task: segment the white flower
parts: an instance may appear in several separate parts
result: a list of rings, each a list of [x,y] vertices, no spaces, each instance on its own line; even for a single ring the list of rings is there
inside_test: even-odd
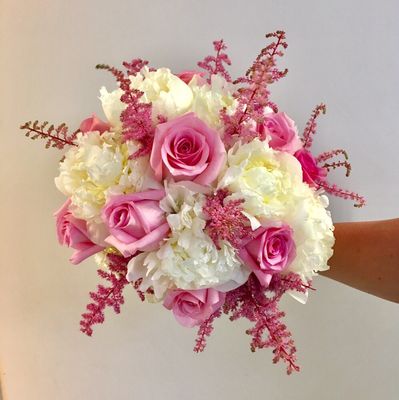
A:
[[[293,229],[294,240],[296,247],[296,257],[284,273],[294,272],[300,275],[304,283],[318,272],[328,269],[328,261],[333,253],[334,237],[333,232],[334,228],[330,212],[326,209],[328,205],[328,198],[310,187],[302,181],[302,172],[300,164],[291,154],[270,149],[266,143],[256,139],[247,144],[236,144],[230,151],[228,155],[228,167],[219,183],[219,187],[227,187],[232,193],[231,198],[244,199],[243,214],[249,218],[253,230],[263,223],[271,223],[275,222],[287,224]],[[292,296],[304,303],[306,296],[300,296],[294,291]]]
[[[70,148],[60,166],[60,174],[55,180],[55,184],[60,191],[71,198],[72,202],[71,210],[76,217],[87,220],[94,219],[97,223],[101,221],[99,217],[102,207],[110,195],[137,191],[141,189],[147,176],[148,159],[128,160],[131,144],[120,144],[120,138],[114,133],[106,132],[100,135],[97,131],[89,134],[79,134],[77,141],[78,146]]]
[[[193,95],[192,91],[188,85],[175,75],[171,73],[170,69],[166,68],[160,68],[154,71],[150,71],[146,65],[137,75],[130,77],[131,81],[131,87],[139,90],[144,93],[140,101],[152,103],[152,116],[155,123],[158,115],[162,115],[170,119],[183,114],[189,110],[193,100]]]
[[[228,82],[222,77],[218,75],[211,75],[211,84],[199,84],[199,79],[197,75],[190,81],[189,85],[193,92],[193,102],[190,110],[196,113],[198,117],[204,121],[210,126],[216,129],[221,128],[222,124],[219,115],[221,109],[226,108],[227,113],[230,114],[234,111],[237,105],[237,100],[232,96],[235,90],[234,85]]]
[[[291,226],[294,232],[294,238],[297,253],[288,270],[300,274],[305,281],[312,278],[318,271],[324,271],[329,269],[328,262],[333,253],[333,246],[335,241],[333,232],[334,228],[330,211],[326,209],[328,205],[328,199],[325,195],[318,193],[305,184],[302,184],[296,193],[295,206],[288,211],[284,218],[285,222]]]
[[[126,108],[126,104],[120,101],[120,99],[123,93],[123,89],[117,89],[109,93],[106,88],[102,87],[100,90],[100,99],[104,113],[109,123],[110,123],[114,130],[121,130],[122,124],[120,117],[121,112]]]
[[[228,167],[217,187],[226,187],[233,192],[231,198],[245,199],[243,207],[247,216],[254,216],[262,219],[278,218],[284,215],[286,207],[291,207],[294,200],[293,194],[297,187],[302,184],[302,172],[300,164],[294,157],[287,153],[277,151],[270,148],[266,142],[256,139],[246,144],[237,143],[228,153]],[[257,224],[250,218],[254,230]]]
[[[191,185],[191,191],[186,185],[190,187],[190,183],[171,183],[166,189],[167,195],[161,203],[161,207],[171,213],[166,217],[171,229],[171,235],[161,246],[158,251],[143,253],[139,259],[134,258],[129,266],[128,279],[139,276],[144,273],[143,279],[144,287],[153,286],[157,293],[156,297],[161,297],[167,288],[194,289],[209,287],[213,287],[223,291],[230,290],[241,285],[247,280],[249,273],[248,269],[242,265],[236,256],[234,248],[227,242],[221,241],[219,250],[204,230],[206,222],[202,213],[202,209],[204,202],[204,195]]]

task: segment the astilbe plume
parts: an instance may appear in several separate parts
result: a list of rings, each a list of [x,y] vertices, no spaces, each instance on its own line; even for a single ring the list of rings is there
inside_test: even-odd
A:
[[[69,130],[65,123],[62,123],[57,126],[51,125],[46,121],[40,123],[37,120],[33,122],[29,121],[20,126],[20,130],[25,130],[25,136],[29,137],[34,140],[39,138],[45,140],[45,148],[53,147],[62,150],[66,146],[77,146],[74,142],[79,131],[79,129],[69,134]]]
[[[285,40],[285,32],[281,31],[267,34],[265,38],[274,39],[269,45],[263,48],[244,77],[240,77],[233,82],[240,87],[235,94],[238,102],[235,112],[230,116],[225,109],[221,109],[221,116],[224,126],[224,140],[226,145],[231,146],[237,139],[248,141],[259,135],[254,128],[254,124],[261,124],[264,120],[264,107],[270,107],[277,112],[277,106],[269,98],[270,93],[268,89],[269,85],[277,81],[286,75],[288,70],[279,70],[276,66],[277,57],[283,56],[283,49],[287,48],[287,44]]]
[[[133,158],[143,156],[150,153],[152,147],[154,135],[154,127],[152,121],[152,107],[151,103],[145,103],[140,100],[144,92],[131,88],[131,82],[129,76],[134,76],[149,62],[139,59],[135,59],[129,63],[124,61],[123,65],[127,70],[126,75],[124,72],[105,64],[97,64],[96,69],[103,69],[111,72],[116,79],[120,87],[124,92],[121,97],[121,101],[126,104],[126,108],[121,112],[122,130],[123,141],[134,140],[139,144],[139,149],[129,157]]]
[[[119,314],[121,306],[124,302],[123,291],[125,287],[129,283],[126,278],[128,259],[116,254],[108,254],[108,270],[98,269],[97,272],[101,278],[108,282],[108,286],[98,285],[96,292],[90,292],[91,303],[86,306],[87,312],[83,313],[80,323],[80,331],[91,337],[93,331],[93,325],[104,323],[104,312],[107,307],[109,307],[113,309],[115,313]]]
[[[242,213],[243,209],[242,206],[243,200],[240,199],[225,201],[226,197],[232,194],[226,189],[219,189],[216,193],[207,196],[203,211],[207,220],[206,229],[208,234],[218,248],[219,248],[219,242],[222,240],[228,241],[234,248],[239,248],[241,243],[244,238],[250,238],[252,231],[247,218]]]
[[[226,81],[231,82],[231,78],[229,74],[224,65],[231,65],[231,61],[228,55],[223,51],[227,48],[223,40],[213,41],[214,49],[216,52],[216,56],[207,56],[201,61],[197,63],[198,67],[205,69],[209,73],[208,82],[209,84],[211,81],[211,75],[219,75],[226,79]]]
[[[306,286],[297,274],[291,273],[285,276],[274,275],[270,285],[267,289],[263,288],[253,274],[248,279],[247,283],[234,290],[227,293],[225,303],[223,307],[223,312],[230,315],[230,320],[234,321],[240,318],[244,318],[255,324],[245,332],[252,337],[250,347],[252,351],[265,348],[272,348],[274,353],[273,364],[281,360],[287,364],[287,373],[290,374],[294,371],[299,371],[300,369],[296,362],[297,361],[295,345],[291,334],[282,320],[286,313],[278,309],[278,304],[283,294],[288,290],[294,290],[303,293],[308,289],[311,288],[310,283]]]
[[[337,149],[324,152],[315,157],[316,164],[321,168],[323,168],[328,172],[340,167],[345,167],[345,175],[348,177],[351,171],[351,165],[348,159],[348,155],[346,151],[342,149]],[[322,179],[316,180],[315,184],[316,188],[322,188],[328,193],[344,199],[349,199],[355,202],[354,207],[360,207],[364,206],[366,202],[363,196],[351,191],[340,188],[337,185],[328,183],[325,177]],[[305,127],[302,138],[303,147],[309,151],[313,143],[313,138],[317,129],[317,119],[320,114],[326,114],[326,106],[322,103],[315,107]],[[331,161],[333,158],[338,156],[343,156],[344,160],[335,160]]]
[[[213,325],[215,319],[219,318],[222,314],[222,307],[217,310],[206,320],[200,325],[198,330],[197,335],[196,343],[194,348],[194,352],[198,353],[204,351],[205,348],[207,343],[207,337],[209,337],[212,333],[214,328]]]

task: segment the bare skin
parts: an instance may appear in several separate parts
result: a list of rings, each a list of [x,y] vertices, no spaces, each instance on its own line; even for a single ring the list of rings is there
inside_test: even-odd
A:
[[[334,254],[329,261],[330,270],[323,272],[322,275],[343,283],[352,287],[374,295],[393,302],[399,303],[399,218],[387,220],[375,221],[336,223],[334,232],[336,239],[334,250]]]

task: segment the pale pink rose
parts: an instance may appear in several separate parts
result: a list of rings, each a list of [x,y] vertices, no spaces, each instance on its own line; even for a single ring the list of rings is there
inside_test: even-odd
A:
[[[201,71],[189,70],[185,70],[176,75],[183,81],[187,84],[189,84],[193,77],[196,76],[198,77],[198,84],[202,84],[206,83],[206,82],[205,78],[204,80],[205,72]]]
[[[199,325],[207,319],[218,309],[224,304],[226,294],[211,288],[208,289],[188,290],[173,290],[168,292],[164,300],[163,304],[167,309],[172,310],[177,321],[182,325],[186,327],[191,327]]]
[[[108,123],[103,121],[100,119],[93,113],[92,116],[82,121],[79,128],[81,132],[85,133],[95,131],[102,133],[109,130],[112,127]]]
[[[262,285],[267,287],[271,280],[273,274],[282,272],[292,261],[296,255],[296,247],[293,238],[293,231],[287,224],[280,227],[260,227],[254,233],[254,238],[249,241],[239,251],[239,256],[243,263],[249,267],[254,273]]]
[[[298,134],[296,126],[293,120],[287,116],[284,112],[279,112],[277,113],[271,113],[266,115],[264,123],[258,126],[258,131],[262,137],[268,138],[270,147],[276,150],[287,152],[293,154],[302,147],[302,143]]]
[[[61,245],[65,245],[76,250],[70,258],[70,262],[73,264],[78,264],[85,259],[98,252],[102,251],[105,248],[93,242],[89,237],[87,223],[83,220],[75,218],[68,209],[72,201],[69,198],[64,204],[54,215],[56,218],[56,225],[58,241]]]
[[[156,126],[154,141],[150,159],[150,163],[158,180],[168,177],[172,177],[176,181],[184,180],[193,181],[202,185],[207,185],[212,183],[218,175],[225,161],[226,153],[224,146],[218,133],[207,125],[192,112]]]
[[[164,211],[159,206],[159,202],[165,195],[165,190],[150,190],[131,194],[125,194],[112,197],[103,208],[102,215],[103,220],[109,230],[110,234],[105,241],[116,248],[126,257],[133,255],[138,251],[149,251],[156,250],[159,246],[160,242],[166,237],[169,231],[169,226],[166,220]]]
[[[323,182],[327,175],[327,170],[324,168],[318,166],[316,161],[312,154],[308,150],[304,149],[299,149],[294,155],[300,163],[302,167],[303,177],[303,181],[309,184],[310,186],[315,187],[317,186],[316,182]]]

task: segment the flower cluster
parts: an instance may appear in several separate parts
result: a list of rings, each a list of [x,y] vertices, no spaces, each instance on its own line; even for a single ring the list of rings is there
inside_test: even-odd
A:
[[[70,262],[77,264],[94,254],[99,268],[99,275],[109,283],[90,295],[93,301],[82,316],[81,330],[91,336],[93,324],[104,322],[104,308],[111,307],[119,313],[125,287],[132,286],[143,300],[162,303],[184,327],[199,327],[195,351],[203,351],[214,320],[225,312],[233,320],[243,316],[255,324],[247,333],[252,336],[251,349],[273,347],[276,361],[285,360],[289,372],[297,370],[295,348],[290,334],[281,319],[284,315],[277,306],[282,294],[287,293],[305,303],[312,276],[328,268],[334,242],[333,226],[325,192],[354,200],[357,206],[364,205],[364,199],[355,193],[341,189],[327,181],[328,171],[342,166],[350,171],[346,153],[340,149],[314,156],[311,150],[318,115],[325,112],[324,104],[316,107],[301,137],[294,121],[270,100],[269,85],[281,78],[288,72],[278,70],[275,64],[287,46],[284,31],[266,35],[272,41],[261,52],[245,75],[233,81],[225,66],[231,64],[223,41],[214,41],[216,55],[207,57],[197,65],[203,69],[175,73],[167,68],[149,68],[148,62],[138,59],[124,65],[125,71],[101,63],[96,67],[113,73],[119,87],[111,92],[101,87],[100,95],[105,121],[93,115],[83,121],[72,135],[63,123],[57,128],[36,122],[21,126],[31,138],[45,138],[47,147],[69,148],[60,163],[60,172],[54,183],[68,198],[56,215],[58,242],[74,249]]]

